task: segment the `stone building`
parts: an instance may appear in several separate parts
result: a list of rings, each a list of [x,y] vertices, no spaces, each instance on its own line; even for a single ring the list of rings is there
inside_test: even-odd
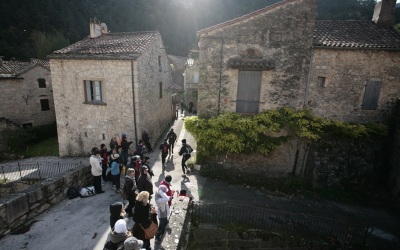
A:
[[[0,85],[2,89],[0,96],[1,103],[0,108],[0,115],[1,127],[10,127],[6,124],[12,124],[12,127],[18,126],[21,127],[29,127],[53,123],[56,119],[53,99],[52,86],[50,71],[49,62],[45,60],[33,59],[29,62],[13,61],[4,61],[0,59]]]
[[[132,153],[135,148],[135,142],[142,137],[143,129],[148,129],[152,144],[157,142],[169,125],[172,118],[170,93],[166,92],[170,84],[170,76],[168,60],[160,33],[156,31],[124,33],[111,33],[107,31],[106,25],[95,20],[91,20],[90,28],[90,35],[82,40],[65,48],[53,52],[50,56],[50,64],[53,83],[57,123],[60,156],[88,154],[93,146],[99,147],[101,143],[109,144],[111,138],[115,136],[119,140],[122,132],[126,134],[129,140],[133,140],[134,144],[130,147]]]
[[[199,31],[200,65],[199,102],[198,112],[200,116],[211,116],[225,111],[243,113],[257,113],[264,110],[287,106],[297,109],[308,108],[316,115],[338,120],[354,122],[381,121],[386,118],[394,102],[400,95],[400,34],[392,28],[393,22],[387,22],[386,14],[380,13],[387,8],[377,6],[374,21],[329,21],[315,20],[315,0],[284,0],[275,4],[238,18]],[[383,3],[392,4],[396,2],[391,0]]]
[[[392,28],[394,18],[386,18],[393,14],[395,0],[389,0],[378,4],[372,21],[316,21],[316,0],[283,0],[275,4],[235,19],[198,31],[199,45],[199,63],[200,75],[198,89],[198,116],[208,117],[227,112],[235,112],[243,114],[255,114],[263,111],[287,106],[296,109],[309,108],[313,114],[331,119],[354,122],[383,121],[390,112],[395,101],[400,95],[400,34]],[[243,157],[234,155],[225,160],[225,166],[246,164],[258,167],[260,171],[269,176],[284,176],[288,173],[298,173],[302,171],[307,153],[304,143],[299,140],[294,140],[274,151],[266,158],[256,155]]]

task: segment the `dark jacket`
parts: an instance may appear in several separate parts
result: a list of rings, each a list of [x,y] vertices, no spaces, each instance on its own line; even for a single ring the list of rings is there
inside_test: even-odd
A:
[[[143,229],[141,227],[147,228],[150,224],[150,221],[152,221],[158,225],[157,218],[157,214],[152,214],[150,213],[150,209],[151,205],[150,204],[144,205],[142,202],[136,201],[134,209],[134,212],[133,219],[135,223],[132,229],[132,235],[138,239],[143,240],[145,240],[145,237]]]
[[[168,143],[171,144],[175,142],[177,138],[177,136],[175,132],[174,131],[170,131],[167,135]]]
[[[166,142],[165,142],[161,144],[159,148],[161,150],[161,154],[164,155],[168,155],[169,151],[169,144]],[[165,153],[163,150],[165,144],[166,149]]]
[[[147,191],[151,196],[153,193],[153,185],[150,178],[149,174],[144,174],[143,171],[138,179],[137,184],[137,188],[139,191],[139,192],[143,191]]]
[[[181,156],[186,157],[184,158],[189,159],[191,156],[189,152],[188,146],[189,147],[191,146],[187,144],[183,144],[178,154]]]
[[[124,138],[121,144],[121,148],[123,151],[127,151],[129,149],[130,145],[132,142],[132,141],[129,142]]]
[[[145,131],[142,135],[142,140],[145,142],[149,142],[150,138],[148,133],[146,132]]]
[[[136,182],[134,178],[131,178],[128,176],[125,177],[125,182],[123,188],[124,193],[128,196],[128,199],[134,199],[136,195],[135,196],[135,191],[137,187],[136,186]]]
[[[110,212],[110,227],[113,229],[116,222],[117,221],[120,219],[122,219],[124,218],[120,215],[122,210],[123,204],[122,202],[115,202],[111,204],[109,208]]]

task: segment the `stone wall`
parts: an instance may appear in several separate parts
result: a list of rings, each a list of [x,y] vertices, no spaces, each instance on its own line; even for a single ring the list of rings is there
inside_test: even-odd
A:
[[[296,107],[301,107],[302,99],[307,81],[315,20],[315,10],[316,6],[314,0],[301,0],[297,1],[288,1],[269,10],[237,22],[220,27],[207,32],[200,33],[199,41],[200,57],[200,80],[198,94],[198,115],[207,117],[218,114],[218,107],[220,103],[220,113],[227,111],[236,112],[236,106],[238,82],[238,70],[227,67],[228,60],[232,58],[245,58],[247,49],[254,50],[260,59],[271,61],[276,66],[272,69],[262,71],[260,97],[259,111],[285,106]],[[220,97],[218,97],[221,84]]]
[[[400,96],[400,51],[366,50],[320,49],[318,48],[314,50],[314,55],[312,69],[312,75],[307,93],[307,107],[312,110],[313,114],[331,119],[352,122],[359,122],[382,121],[388,118],[394,106],[396,101]],[[379,99],[377,110],[362,110],[361,107],[363,100],[366,82],[369,80],[378,80],[382,82],[382,87]],[[320,87],[317,86],[318,77],[325,77],[325,87]]]
[[[35,217],[60,201],[66,197],[66,189],[71,186],[80,187],[87,186],[91,183],[92,177],[90,170],[90,166],[80,166],[78,168],[64,172],[52,178],[47,179],[24,190],[6,197],[0,199],[0,237],[13,231],[24,225]]]
[[[60,156],[88,155],[92,147],[99,147],[102,142],[109,146],[110,139],[115,136],[119,142],[121,133],[125,133],[129,140],[135,141],[135,134],[140,140],[143,129],[147,128],[154,143],[166,129],[172,119],[171,102],[171,95],[165,90],[170,83],[168,61],[160,37],[137,61],[123,60],[77,60],[51,59],[50,63],[53,82],[54,96],[57,118],[58,139]],[[104,105],[84,104],[85,99],[84,80],[101,80],[103,83]],[[132,89],[132,84],[135,86],[136,132],[134,123],[135,119]],[[159,83],[163,82],[163,89],[162,98],[160,98]],[[160,73],[158,65],[158,56],[161,56],[162,68]],[[131,145],[131,152],[135,151],[135,146]],[[132,72],[134,79],[134,83],[132,83]],[[131,68],[133,62],[133,73]]]
[[[189,237],[190,230],[191,226],[191,213],[189,203],[189,198],[184,197],[174,198],[171,208],[171,214],[168,226],[171,229],[166,231],[165,235],[160,247],[155,249],[176,250],[174,249],[180,250],[189,249],[191,248],[187,248]]]
[[[189,245],[187,249],[196,250],[209,249],[228,250],[251,249],[299,249],[313,249],[309,246],[305,246],[305,240],[301,241],[293,237],[286,236],[286,238],[282,235],[278,233],[271,233],[266,237],[257,231],[248,230],[245,232],[240,233],[220,228],[213,225],[203,224],[191,228]],[[314,249],[325,249],[316,246]]]
[[[299,147],[299,151],[295,173],[297,174],[302,173],[304,152],[304,143],[300,142],[295,139],[280,146],[266,157],[256,153],[250,154],[233,154],[221,155],[207,161],[214,164],[218,162],[223,166],[224,170],[232,174],[242,176],[252,176],[255,178],[279,178],[286,177],[288,174],[293,172],[296,159],[296,155],[297,147]]]
[[[50,73],[50,71],[40,65],[37,65],[21,74],[16,79],[1,79],[0,83],[2,87],[2,91],[0,91],[0,100],[2,100],[2,104],[0,107],[0,118],[5,118],[19,125],[30,124],[33,126],[43,125],[52,123],[56,121],[55,113],[52,90],[52,83]],[[40,100],[42,99],[48,99],[49,101],[50,110],[42,111]],[[38,78],[44,78],[46,82],[46,88],[39,88]]]

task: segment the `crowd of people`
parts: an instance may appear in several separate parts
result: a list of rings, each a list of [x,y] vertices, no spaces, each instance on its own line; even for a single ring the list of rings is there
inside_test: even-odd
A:
[[[105,249],[151,249],[150,240],[145,233],[146,229],[153,223],[158,225],[157,233],[154,235],[156,244],[161,242],[170,216],[170,209],[175,192],[171,188],[171,183],[172,179],[171,175],[167,175],[155,191],[152,180],[154,174],[150,162],[150,158],[145,152],[146,148],[148,153],[153,152],[149,139],[148,131],[144,130],[143,140],[139,140],[133,155],[129,159],[128,152],[132,141],[128,141],[126,134],[122,133],[119,144],[116,137],[113,137],[110,142],[110,149],[108,150],[105,144],[101,144],[99,149],[96,147],[92,149],[92,154],[90,158],[91,170],[93,177],[93,184],[96,194],[104,193],[102,187],[106,181],[112,182],[113,187],[116,192],[121,193],[122,199],[128,202],[116,202],[110,205],[110,228],[111,226],[110,240],[105,244]],[[167,157],[173,156],[173,147],[177,140],[177,136],[172,127],[167,134],[163,142],[159,147],[161,153],[162,165],[162,172],[165,171]],[[186,143],[186,139],[183,139],[181,148],[178,154],[183,157],[181,163],[184,178],[189,170],[185,162],[191,157],[192,148]],[[130,230],[127,226],[127,222],[131,217],[134,223]],[[181,190],[179,196],[187,196],[186,190]],[[150,202],[154,197],[155,206],[152,206]]]

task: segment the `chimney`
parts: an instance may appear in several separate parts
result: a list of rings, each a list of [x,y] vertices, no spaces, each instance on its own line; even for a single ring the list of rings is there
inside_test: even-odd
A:
[[[100,21],[95,18],[91,19],[90,20],[90,36],[91,38],[95,38],[101,36],[102,32],[101,31],[101,25]]]
[[[379,2],[378,2],[375,7],[373,16],[372,21],[376,23],[377,25],[389,27],[394,25],[395,23],[395,10],[396,0],[383,0]]]

